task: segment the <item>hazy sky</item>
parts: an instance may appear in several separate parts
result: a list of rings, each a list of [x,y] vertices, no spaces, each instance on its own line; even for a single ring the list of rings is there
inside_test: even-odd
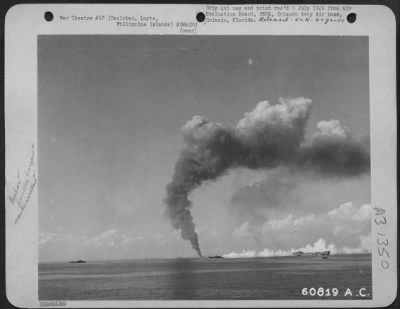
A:
[[[307,136],[311,135],[320,120],[338,119],[357,138],[369,136],[368,41],[366,37],[347,37],[201,36],[40,36],[38,40],[38,79],[40,260],[51,260],[195,256],[188,241],[183,241],[164,215],[165,185],[170,181],[176,160],[182,147],[181,127],[195,115],[201,115],[229,126],[235,126],[244,113],[252,110],[260,100],[277,102],[279,97],[306,97],[313,100],[313,108],[307,127]],[[192,193],[193,213],[204,254],[222,254],[247,250],[286,250],[314,244],[321,238],[339,250],[360,250],[368,236],[369,227],[367,217],[370,200],[369,176],[342,180],[332,179],[314,180],[304,176],[286,177],[284,170],[279,176],[293,182],[290,190],[281,192],[286,198],[284,202],[278,196],[280,207],[259,206],[252,202],[239,206],[232,201],[240,190],[257,182],[264,183],[272,171],[251,171],[240,169],[213,183],[208,183]],[[257,222],[253,220],[255,208],[260,215]],[[297,226],[294,238],[293,226]]]

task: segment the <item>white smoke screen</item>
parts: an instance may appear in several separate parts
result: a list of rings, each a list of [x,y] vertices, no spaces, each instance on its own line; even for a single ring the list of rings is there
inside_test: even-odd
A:
[[[354,177],[369,171],[369,152],[363,143],[352,138],[346,127],[342,126],[338,120],[320,121],[310,143],[305,143],[305,128],[312,109],[312,102],[310,98],[300,97],[296,98],[280,98],[277,104],[272,104],[267,101],[262,101],[250,112],[246,113],[235,128],[229,128],[200,116],[195,116],[183,126],[184,147],[176,163],[173,178],[167,186],[167,196],[165,200],[167,207],[167,215],[171,220],[174,228],[180,230],[182,238],[189,241],[199,256],[202,256],[198,236],[195,230],[194,219],[190,210],[193,204],[189,199],[190,193],[206,181],[214,181],[232,169],[243,167],[254,170],[271,169],[278,167],[285,167],[293,171],[310,171],[323,175],[341,177]]]

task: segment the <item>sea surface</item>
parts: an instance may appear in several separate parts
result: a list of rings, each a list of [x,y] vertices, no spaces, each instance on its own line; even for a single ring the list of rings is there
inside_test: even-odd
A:
[[[214,259],[200,258],[128,260],[90,262],[82,264],[72,264],[67,262],[39,263],[39,300],[191,300],[195,299],[214,300],[232,300],[237,299],[250,300],[309,299],[368,299],[372,298],[371,254],[359,254],[357,255],[334,255],[325,260],[317,256],[226,259]],[[323,287],[325,296],[302,296],[302,289],[318,288]],[[332,293],[333,287],[338,289],[338,296],[326,296]],[[348,288],[353,295],[343,296]],[[363,297],[359,294],[360,288],[366,288],[360,292],[368,296]],[[331,289],[328,294],[326,289]]]

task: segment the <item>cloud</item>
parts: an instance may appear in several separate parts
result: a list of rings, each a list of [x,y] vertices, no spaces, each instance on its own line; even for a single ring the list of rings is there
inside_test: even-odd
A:
[[[296,226],[297,225],[302,225],[311,223],[315,220],[316,216],[314,214],[310,214],[310,215],[305,216],[297,218],[298,219],[293,220],[293,224]]]
[[[84,245],[88,242],[90,238],[87,235],[68,233],[64,233],[57,228],[57,232],[40,232],[39,235],[39,244],[40,246],[51,245],[64,245],[75,244]]]
[[[309,240],[317,237],[335,245],[336,250],[349,252],[342,248],[360,248],[359,250],[365,251],[368,241],[367,237],[371,230],[371,220],[372,212],[370,204],[363,204],[359,206],[355,206],[352,202],[346,202],[336,207],[322,212],[304,214],[300,213],[296,214],[282,211],[275,214],[274,218],[265,220],[260,226],[250,225],[247,220],[234,231],[233,237],[249,237],[251,234],[258,245],[263,248],[269,248],[264,254],[271,254],[277,250],[289,250],[289,248],[298,248],[299,243],[305,246],[324,247],[324,243],[316,242],[310,245]],[[335,250],[333,247],[329,249]]]
[[[244,165],[251,168],[275,166],[275,160],[288,160],[303,139],[306,123],[311,111],[312,101],[307,98],[299,97],[301,98],[280,98],[278,104],[272,104],[267,101],[259,102],[254,110],[245,114],[243,118],[237,124],[235,131],[240,141],[250,151]],[[282,156],[279,158],[274,156]]]
[[[252,183],[241,188],[234,193],[231,200],[231,213],[243,221],[248,221],[253,225],[262,224],[266,219],[278,216],[282,213],[292,213],[293,215],[326,212],[333,209],[336,205],[345,203],[350,200],[357,204],[364,204],[370,200],[370,179],[369,175],[344,179],[320,177],[312,173],[294,172],[288,168],[281,167],[265,172],[264,180],[259,180]]]
[[[118,229],[112,229],[105,231],[100,233],[100,234],[89,240],[88,239],[88,244],[92,245],[96,247],[101,247],[106,245],[110,246],[114,246],[118,237],[117,230]]]
[[[342,126],[339,120],[330,120],[328,121],[321,121],[317,123],[317,126],[318,132],[314,133],[313,138],[314,140],[320,138],[331,137],[335,137],[341,139],[347,139],[350,137],[350,133],[348,128],[344,126]]]
[[[60,245],[69,246],[75,244],[75,246],[90,248],[104,248],[118,246],[125,246],[137,242],[144,240],[144,236],[138,235],[128,235],[115,228],[114,228],[101,232],[97,235],[93,236],[78,234],[55,232],[44,232],[40,233],[39,244],[42,246],[51,243],[55,245]]]
[[[50,232],[41,232],[39,235],[39,245],[45,245],[51,241],[53,239],[54,239],[55,234]]]
[[[372,239],[371,234],[370,232],[369,234],[364,236],[362,235],[360,236],[360,240],[361,248],[368,252],[371,252]]]
[[[361,206],[356,213],[352,215],[352,219],[358,221],[366,221],[371,219],[372,215],[372,208],[370,204],[365,204]]]
[[[102,232],[98,235],[93,238],[88,239],[86,243],[89,245],[96,247],[104,247],[125,246],[144,240],[144,236],[140,235],[129,235],[129,236],[115,228]]]
[[[237,237],[247,237],[252,236],[252,234],[249,229],[249,224],[248,222],[244,222],[243,224],[233,231],[233,235]]]
[[[270,230],[268,229],[275,230],[279,230],[283,229],[289,225],[292,225],[293,223],[293,218],[292,214],[288,214],[287,217],[281,218],[283,219],[274,219],[270,220],[264,224],[263,229],[264,230]]]
[[[348,216],[353,213],[354,209],[352,203],[353,202],[347,202],[328,212],[328,216],[332,216],[333,217],[335,216],[340,217],[344,217]]]

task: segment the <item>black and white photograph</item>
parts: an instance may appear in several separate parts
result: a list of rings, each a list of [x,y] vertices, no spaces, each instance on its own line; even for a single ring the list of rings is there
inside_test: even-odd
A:
[[[197,306],[204,307],[383,306],[391,303],[396,282],[396,130],[393,20],[385,8],[374,11],[365,6],[248,5],[148,6],[38,5],[13,8],[6,19],[6,157],[7,298],[17,307],[99,307]],[[372,12],[376,15],[377,25],[367,24]]]
[[[97,300],[108,299],[303,299],[305,294],[322,293],[330,298],[371,298],[371,234],[368,59],[368,37],[268,36],[211,36],[199,37],[177,36],[50,36],[38,37],[38,147],[40,184],[39,189],[39,299]]]

